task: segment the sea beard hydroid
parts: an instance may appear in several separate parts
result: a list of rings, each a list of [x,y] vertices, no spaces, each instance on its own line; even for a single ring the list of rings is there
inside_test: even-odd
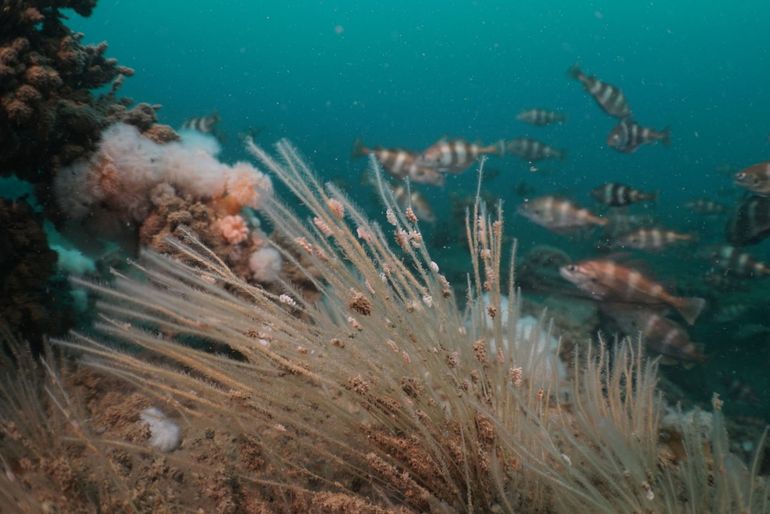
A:
[[[269,466],[238,476],[241,482],[272,491],[276,510],[290,511],[298,498],[327,498],[332,492],[351,501],[347,512],[610,512],[615,506],[645,508],[638,498],[661,494],[668,512],[689,512],[675,492],[684,487],[678,474],[661,474],[655,457],[661,402],[654,392],[656,368],[641,357],[639,347],[625,341],[613,354],[603,349],[585,360],[577,358],[571,387],[562,382],[552,356],[542,350],[543,322],[529,332],[517,331],[519,302],[512,270],[501,278],[502,208],[493,219],[479,201],[465,217],[470,256],[466,306],[460,308],[453,289],[427,251],[417,219],[400,210],[373,160],[388,225],[372,222],[334,186],[323,186],[289,143],[279,142],[275,159],[249,141],[247,147],[263,167],[275,174],[311,213],[304,221],[276,197],[267,198],[263,211],[289,247],[275,247],[323,296],[312,304],[293,283],[283,283],[283,293],[275,294],[242,281],[188,232],[186,241],[170,241],[174,258],[146,252],[135,266],[138,273],[117,274],[111,286],[79,282],[98,294],[102,320],[96,327],[108,344],[80,334],[58,343],[90,355],[89,364],[125,379],[172,404],[188,423],[220,427],[232,436],[258,440]],[[704,458],[702,446],[691,444],[692,458]],[[658,476],[677,484],[668,488],[658,487]]]
[[[540,414],[551,409],[559,378],[537,343],[542,327],[530,332],[526,341],[516,335],[518,304],[511,280],[505,314],[501,309],[502,211],[494,222],[478,203],[467,219],[472,264],[467,309],[459,308],[451,286],[429,256],[416,220],[405,217],[379,178],[389,226],[372,223],[334,186],[323,187],[288,142],[278,144],[281,163],[254,146],[250,147],[264,167],[276,174],[311,212],[311,222],[305,223],[278,199],[269,199],[264,211],[277,230],[296,247],[277,249],[306,273],[308,281],[323,293],[323,300],[310,305],[292,284],[284,284],[284,294],[276,295],[243,282],[193,238],[173,244],[178,260],[147,252],[136,266],[143,276],[117,275],[113,287],[82,284],[99,293],[103,320],[96,327],[114,342],[109,347],[79,334],[67,343],[101,358],[97,364],[157,394],[176,399],[180,410],[192,419],[203,418],[262,439],[284,476],[270,477],[287,489],[323,485],[324,489],[353,493],[363,478],[366,496],[418,510],[483,511],[508,503],[512,506],[545,499],[543,487],[530,480],[520,457],[498,443],[494,419],[502,421],[506,431],[523,441],[532,436],[522,431],[523,407]],[[306,270],[292,255],[304,251],[314,271]],[[144,349],[118,353],[116,340]]]

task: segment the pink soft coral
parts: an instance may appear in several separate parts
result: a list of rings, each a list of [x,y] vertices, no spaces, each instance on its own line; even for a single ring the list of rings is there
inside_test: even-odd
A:
[[[239,215],[227,215],[220,219],[214,224],[225,240],[234,245],[243,242],[249,236],[249,229],[243,217]]]
[[[264,195],[272,193],[272,185],[270,179],[246,162],[237,162],[229,171],[227,175],[226,190],[225,194],[216,201],[218,210],[232,214],[239,212],[242,208],[247,207],[258,209],[261,205]]]

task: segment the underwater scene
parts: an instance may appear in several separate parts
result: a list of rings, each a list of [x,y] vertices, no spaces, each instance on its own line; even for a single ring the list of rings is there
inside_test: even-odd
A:
[[[568,1],[296,1],[0,0],[0,513],[523,513],[770,514],[770,217],[770,3]]]

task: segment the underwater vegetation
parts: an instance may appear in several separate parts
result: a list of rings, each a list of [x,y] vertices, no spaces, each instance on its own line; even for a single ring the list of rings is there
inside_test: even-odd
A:
[[[310,210],[307,222],[275,195],[265,197],[261,211],[283,235],[284,244],[273,246],[286,260],[303,251],[308,264],[295,263],[323,297],[311,302],[288,281],[279,296],[243,280],[192,235],[167,241],[184,260],[146,251],[131,271],[117,272],[113,285],[80,281],[98,295],[101,315],[94,332],[55,341],[55,348],[81,355],[84,371],[56,365],[52,355],[39,364],[17,351],[17,375],[7,377],[3,385],[0,506],[12,511],[265,512],[692,512],[770,512],[770,489],[759,473],[762,440],[750,467],[729,452],[720,399],[713,398],[713,412],[668,410],[656,389],[657,366],[634,341],[576,347],[566,366],[550,341],[548,323],[522,316],[512,268],[501,271],[503,225],[500,206],[492,215],[480,201],[466,215],[470,282],[464,308],[423,243],[419,222],[409,207],[402,211],[375,166],[386,211],[385,225],[367,219],[337,187],[323,184],[290,143],[281,141],[275,157],[253,144],[249,151]],[[118,379],[134,386],[128,391],[110,390],[121,399],[108,406],[96,397],[93,381]]]
[[[356,138],[351,156],[367,163],[361,184],[377,201],[368,202],[351,179],[356,163],[312,166],[286,138],[269,151],[255,142],[265,127],[244,116],[239,136],[250,159],[224,162],[229,149],[218,106],[196,106],[177,130],[158,123],[158,105],[134,102],[117,94],[132,70],[106,56],[107,43],[90,45],[64,24],[70,11],[89,17],[96,0],[0,0],[0,186],[23,182],[25,192],[0,201],[0,512],[434,513],[770,513],[770,455],[758,388],[765,378],[713,363],[732,351],[760,364],[765,357],[762,281],[770,272],[758,245],[770,235],[770,162],[723,170],[735,186],[685,203],[641,180],[603,176],[586,186],[592,205],[581,202],[578,183],[562,183],[573,161],[588,166],[578,138],[566,149],[526,133],[514,138],[503,128],[480,139],[456,135],[422,140],[404,129],[396,146],[368,146]],[[630,159],[670,143],[669,128],[653,128],[636,93],[632,104],[621,87],[573,66],[562,80],[614,128],[598,129],[573,109],[531,103],[510,119],[551,134],[575,124],[613,158]],[[510,209],[504,180],[510,156],[520,160],[515,207]],[[632,252],[685,282],[674,285],[621,252]],[[504,230],[511,213],[527,219],[513,237]],[[681,207],[700,218],[665,217],[663,207]],[[737,404],[752,411],[744,418],[724,414]],[[340,121],[325,113],[323,132],[335,132],[327,124]],[[679,364],[662,373],[659,364]]]

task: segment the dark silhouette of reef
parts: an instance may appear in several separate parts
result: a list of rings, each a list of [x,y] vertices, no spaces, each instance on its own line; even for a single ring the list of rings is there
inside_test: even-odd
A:
[[[79,158],[86,157],[94,150],[105,127],[119,121],[131,124],[155,141],[164,142],[178,138],[170,127],[156,124],[156,106],[142,103],[130,109],[133,100],[118,97],[117,92],[125,77],[133,75],[133,70],[106,56],[107,44],[87,45],[82,42],[83,34],[73,32],[65,24],[66,16],[61,9],[71,9],[81,16],[90,16],[97,0],[0,0],[0,177],[15,175],[31,183],[47,217],[56,225],[63,218],[53,202],[51,183],[58,170]],[[42,217],[38,216],[23,202],[12,204],[2,202],[3,220],[13,220],[14,227],[2,226],[3,264],[2,273],[10,273],[3,282],[4,296],[0,305],[0,317],[17,330],[16,335],[35,341],[43,331],[59,321],[51,319],[44,302],[50,295],[44,292],[55,267],[56,255],[48,248],[42,228]],[[94,91],[109,85],[100,95]]]
[[[155,106],[141,104],[129,110],[131,99],[119,98],[116,93],[125,76],[133,75],[133,69],[118,64],[117,59],[105,57],[107,44],[87,45],[82,44],[83,34],[73,32],[64,25],[65,16],[60,9],[70,8],[80,15],[89,16],[96,4],[95,0],[3,0],[0,6],[0,139],[3,143],[0,149],[0,175],[13,174],[36,185],[38,194],[45,205],[47,198],[46,187],[56,170],[91,152],[98,141],[101,130],[119,120],[135,125],[143,132],[149,131],[162,141],[176,138],[169,127],[156,127]],[[110,84],[109,91],[95,95],[94,90]]]
[[[52,293],[58,290],[63,293],[68,291],[67,283],[53,278],[56,270],[57,254],[48,247],[46,236],[42,229],[41,216],[35,213],[25,200],[13,201],[0,199],[0,331],[11,334],[23,334],[33,345],[33,349],[39,349],[44,334],[62,334],[71,323],[71,311],[60,301],[54,304],[57,295]]]

